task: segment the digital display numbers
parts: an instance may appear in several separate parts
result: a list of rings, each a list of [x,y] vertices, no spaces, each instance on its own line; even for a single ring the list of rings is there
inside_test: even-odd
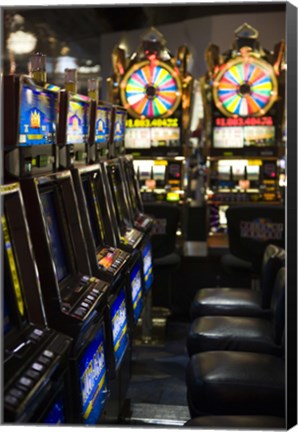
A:
[[[126,127],[128,128],[132,128],[149,127],[147,128],[156,127],[179,127],[178,118],[154,118],[152,119],[146,118],[144,119],[127,119],[126,122]]]
[[[273,118],[270,116],[265,116],[261,117],[245,117],[247,118],[239,117],[234,118],[230,117],[224,118],[225,117],[216,118],[215,121],[215,126],[224,127],[246,126],[273,126]]]

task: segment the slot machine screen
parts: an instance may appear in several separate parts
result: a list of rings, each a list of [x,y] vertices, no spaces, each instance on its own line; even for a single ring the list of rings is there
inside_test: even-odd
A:
[[[166,171],[166,165],[159,165],[154,164],[153,167],[153,179],[157,181],[165,181]]]
[[[138,322],[137,321],[141,313],[143,305],[142,292],[142,284],[141,271],[140,264],[137,262],[131,271],[130,276],[131,290],[132,302],[133,310],[134,322]]]
[[[19,131],[18,142],[19,146],[27,146],[38,145],[55,144],[57,115],[58,109],[58,92],[55,92],[44,89],[30,86],[24,82],[21,88],[19,124]]]
[[[260,164],[252,165],[249,164],[249,160],[248,162],[247,169],[247,179],[250,180],[259,180],[260,170]]]
[[[244,146],[256,146],[260,147],[265,146],[274,146],[275,140],[275,126],[245,126],[244,129]]]
[[[143,261],[143,267],[145,284],[145,288],[146,292],[149,290],[152,284],[153,280],[153,265],[152,260],[151,245],[149,241],[146,246],[144,248],[142,253]]]
[[[109,181],[114,199],[116,209],[116,213],[119,226],[123,228],[123,224],[126,226],[130,226],[129,216],[128,215],[128,211],[126,207],[124,192],[119,170],[115,165],[108,165],[107,168]]]
[[[139,180],[143,181],[151,178],[151,172],[153,165],[153,161],[151,160],[134,160],[133,162],[136,172],[139,173]]]
[[[110,133],[111,121],[111,109],[107,107],[98,104],[96,112],[95,135],[95,143],[104,146],[108,145]]]
[[[153,127],[151,130],[151,141],[152,147],[168,146],[175,147],[179,147],[180,143],[180,128],[178,127]],[[170,122],[171,120],[176,121],[174,120],[178,121],[178,119],[165,119],[165,122]]]
[[[126,305],[125,292],[124,288],[122,288],[112,303],[110,307],[110,312],[112,328],[113,342],[116,369],[118,368],[121,362],[126,350],[128,346],[128,339],[127,310]]]
[[[87,143],[89,130],[89,103],[85,100],[72,97],[69,101],[68,105],[67,124],[66,140],[66,144],[82,144]],[[79,97],[82,98],[82,96]]]
[[[228,147],[237,148],[242,148],[243,146],[243,129],[239,127],[234,127],[224,128],[214,127],[213,132],[213,147],[216,148],[230,148]]]
[[[87,209],[93,236],[96,248],[98,248],[103,244],[104,240],[104,229],[101,215],[100,210],[98,204],[97,197],[94,189],[95,189],[94,183],[90,177],[83,177],[82,180],[83,189],[87,205]]]
[[[56,270],[57,278],[59,283],[63,280],[70,274],[69,265],[67,261],[66,254],[66,249],[64,241],[61,232],[55,199],[54,192],[53,190],[41,193],[40,196],[48,229],[51,250]]]
[[[127,128],[125,134],[125,148],[130,149],[139,148],[146,149],[150,149],[151,147],[151,136],[150,129],[148,128]]]
[[[134,184],[133,171],[133,167],[128,166],[128,164],[124,162],[124,168],[126,175],[127,182],[131,199],[131,201],[133,209],[134,214],[136,214],[138,212],[138,208],[136,192]]]
[[[114,125],[113,140],[116,147],[120,147],[120,146],[124,145],[125,125],[127,112],[119,109],[116,109],[115,114]]]
[[[102,324],[95,337],[85,350],[79,360],[79,376],[81,392],[83,423],[92,425],[97,423],[109,395],[109,389],[108,385],[104,335],[103,324]]]
[[[48,412],[44,418],[42,423],[47,424],[56,424],[56,425],[65,423],[64,404],[63,402],[62,395],[59,395],[53,403],[51,407],[49,408]]]
[[[232,168],[233,179],[243,178],[244,177],[245,169],[247,162],[246,160],[220,160],[218,163],[218,169],[217,167],[218,174],[218,178],[221,179],[229,180],[230,176],[230,171]]]

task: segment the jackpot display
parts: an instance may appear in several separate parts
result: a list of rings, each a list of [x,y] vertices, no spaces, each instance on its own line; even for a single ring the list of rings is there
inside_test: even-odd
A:
[[[190,110],[190,105],[184,102],[191,97],[192,78],[187,71],[187,61],[189,54],[188,50],[179,48],[177,56],[171,56],[166,47],[166,42],[161,34],[156,29],[152,29],[143,36],[140,49],[131,55],[130,62],[125,62],[120,54],[122,49],[116,47],[112,55],[114,70],[114,76],[107,79],[111,89],[110,93],[113,100],[118,100],[128,112],[126,124],[125,145],[126,150],[137,155],[146,154],[151,151],[162,154],[172,153],[176,155],[181,154],[184,140],[186,127],[184,114]],[[115,90],[118,85],[118,92]]]
[[[222,55],[222,63],[215,54],[217,47],[211,44],[205,52],[209,69],[204,80],[203,91],[205,95],[205,111],[207,123],[207,144],[211,156],[240,155],[252,155],[275,156],[278,152],[278,147],[281,143],[281,131],[279,125],[283,116],[284,92],[281,84],[283,45],[275,54],[275,59],[265,54],[258,41],[258,31],[246,23],[235,30],[235,37],[233,49]]]
[[[67,139],[67,144],[79,144],[86,143],[88,138],[89,116],[89,104],[87,100],[85,102],[83,96],[76,95],[69,100],[67,118],[67,131],[66,135]]]

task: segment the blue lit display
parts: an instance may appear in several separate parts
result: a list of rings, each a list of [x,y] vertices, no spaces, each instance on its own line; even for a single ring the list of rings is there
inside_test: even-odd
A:
[[[141,313],[143,305],[142,290],[142,283],[141,272],[140,263],[139,265],[138,261],[131,271],[130,275],[131,289],[132,300],[133,310],[134,321],[136,322],[138,319]]]
[[[124,287],[122,288],[114,301],[111,305],[110,311],[111,315],[112,330],[113,340],[115,359],[116,369],[118,368],[125,353],[125,351],[128,345],[128,337],[127,316],[127,312]]]
[[[62,399],[62,396],[59,396],[55,401],[50,409],[47,414],[43,421],[44,424],[61,424],[65,423],[64,406]]]
[[[124,139],[125,130],[126,112],[120,111],[116,111],[114,125],[114,135],[113,139],[115,143],[118,143],[123,141]]]
[[[102,106],[98,105],[96,115],[95,136],[95,143],[108,143],[109,139],[110,130],[111,118],[111,111],[109,108]]]
[[[149,290],[152,284],[153,280],[153,269],[152,262],[151,245],[149,241],[144,248],[142,253],[143,261],[143,267],[145,284],[145,288],[146,292]]]
[[[81,98],[79,99],[71,99],[68,105],[67,128],[67,144],[82,144],[87,143],[88,136],[89,120],[89,103]]]
[[[18,141],[20,146],[42,145],[49,144],[55,144],[56,124],[58,108],[58,92],[50,91],[43,89],[36,88],[23,84],[21,92],[20,104],[19,133]]]
[[[41,200],[43,207],[48,228],[50,240],[52,254],[56,270],[57,276],[59,282],[66,277],[69,273],[68,267],[66,259],[66,252],[64,246],[63,241],[60,234],[58,217],[54,200],[54,194],[52,191],[41,194]]]
[[[95,424],[98,420],[101,414],[109,394],[107,375],[104,340],[103,326],[102,326],[93,340],[86,349],[79,363],[80,382],[82,403],[82,408],[83,422],[86,424]]]

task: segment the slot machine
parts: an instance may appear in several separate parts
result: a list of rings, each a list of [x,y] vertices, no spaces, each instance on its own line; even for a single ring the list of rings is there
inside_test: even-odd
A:
[[[56,147],[56,128],[58,108],[60,95],[58,87],[48,84],[44,85],[37,83],[29,76],[21,76],[12,75],[3,77],[3,94],[5,109],[3,113],[4,117],[4,178],[6,182],[14,181],[20,177],[36,175],[41,175],[46,172],[56,170],[58,161]],[[17,122],[19,126],[19,130],[14,127]]]
[[[133,162],[133,157],[130,155],[126,155],[118,158],[121,166],[122,173],[122,177],[126,188],[126,192],[129,200],[135,227],[140,230],[149,233],[151,230],[154,222],[153,218],[150,217],[143,212],[143,205],[138,183],[134,169]]]
[[[74,341],[69,358],[69,374],[72,422],[93,424],[94,416],[100,417],[102,405],[98,401],[102,398],[106,403],[109,395],[106,373],[104,376],[104,386],[100,389],[90,366],[86,367],[87,372],[84,374],[78,364],[85,364],[83,358],[94,349],[93,354],[89,359],[98,359],[98,367],[107,368],[104,356],[108,356],[108,345],[104,349],[101,335],[109,331],[105,318],[105,311],[107,295],[109,284],[91,275],[91,270],[87,258],[83,236],[81,230],[81,225],[77,210],[70,171],[63,172],[31,179],[23,179],[21,185],[34,249],[38,251],[37,262],[44,301],[44,306],[49,325],[73,337]],[[86,385],[92,397],[91,410],[84,411],[85,391]]]
[[[103,354],[97,355],[97,348],[109,359],[108,353],[110,349],[104,341],[104,352],[100,332],[104,335],[112,329],[105,317],[105,312],[109,283],[92,276],[79,216],[76,199],[73,189],[71,173],[66,171],[53,173],[51,164],[44,168],[41,175],[32,176],[20,174],[25,173],[26,161],[19,158],[19,148],[20,136],[23,131],[23,117],[14,113],[28,112],[23,107],[22,88],[18,88],[18,83],[25,83],[26,95],[34,94],[36,84],[34,80],[22,78],[11,81],[16,83],[13,111],[7,116],[11,118],[9,134],[15,138],[14,145],[17,149],[16,156],[16,163],[10,165],[17,166],[23,164],[19,170],[21,188],[26,210],[33,247],[36,252],[36,261],[38,269],[44,309],[49,326],[73,338],[69,359],[68,380],[70,387],[68,402],[70,409],[70,423],[91,423],[100,419],[103,414],[103,406],[109,398],[109,386],[106,372],[101,382],[105,384],[99,388],[91,367],[92,361],[87,368],[87,372],[81,376],[77,361],[88,351],[95,362],[98,357],[98,367],[108,370],[107,362],[103,362]],[[48,122],[52,122],[52,131],[56,131],[55,116],[56,104],[47,106]],[[42,112],[44,102],[43,98],[34,98],[34,111]],[[34,146],[27,146],[26,160],[33,160]],[[84,413],[85,387],[88,386],[88,410]],[[34,143],[39,150],[39,154],[43,154],[43,141]],[[94,340],[98,341],[97,347],[93,344]],[[92,355],[90,345],[95,349]],[[49,87],[44,83],[44,89]],[[42,137],[38,135],[37,141]],[[97,403],[100,398],[102,403]],[[5,167],[6,173],[9,167]]]
[[[65,89],[61,89],[60,96],[59,123],[57,133],[57,141],[59,152],[59,169],[61,170],[76,166],[85,166],[92,157],[90,154],[90,148],[89,144],[90,136],[93,132],[90,128],[90,116],[95,113],[91,106],[95,103],[89,96],[82,95],[77,93],[77,88],[76,69],[66,69],[65,78]]]
[[[215,221],[220,219],[217,209],[221,206],[256,203],[274,205],[281,205],[281,195],[278,182],[279,174],[279,160],[284,152],[282,137],[282,121],[284,114],[284,74],[282,60],[284,53],[284,43],[279,44],[273,54],[262,48],[258,40],[258,31],[246,23],[235,30],[235,37],[232,49],[220,55],[218,47],[210,44],[205,52],[208,68],[206,76],[201,79],[204,104],[206,139],[205,151],[207,158],[207,200],[211,213],[212,231],[222,230],[225,226]]]
[[[165,201],[176,204],[178,203],[183,204],[186,198],[187,178],[186,180],[185,158],[182,156],[172,157],[166,157],[163,158],[159,157],[149,159],[141,158],[134,160],[134,165],[140,186],[140,191],[143,202],[160,202]]]
[[[116,46],[112,54],[113,75],[108,78],[109,96],[111,102],[122,105],[128,112],[126,124],[125,146],[126,152],[131,153],[136,157],[143,156],[176,156],[184,154],[188,139],[188,131],[190,118],[193,78],[187,71],[191,53],[186,46],[179,47],[176,57],[167,49],[165,37],[153,27],[143,35],[139,49],[131,55],[129,59],[125,59],[125,50]]]
[[[3,311],[3,407],[2,418],[5,423],[30,423],[61,424],[69,420],[69,408],[66,391],[66,373],[68,365],[68,357],[72,342],[71,338],[48,327],[46,317],[44,313],[40,283],[29,234],[19,183],[1,185],[0,190],[2,205],[3,266],[4,268]]]

